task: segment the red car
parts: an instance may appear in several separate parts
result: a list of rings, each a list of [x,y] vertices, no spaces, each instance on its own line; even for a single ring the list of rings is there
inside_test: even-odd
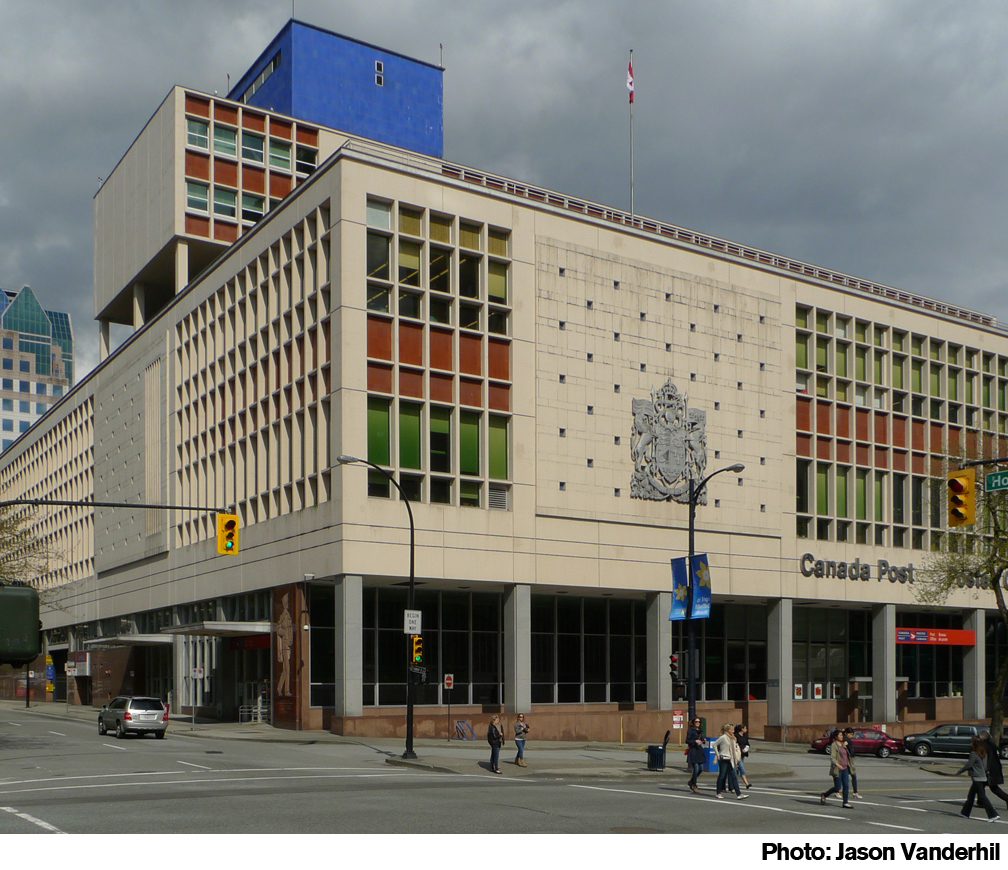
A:
[[[855,755],[874,754],[881,758],[885,758],[894,753],[898,755],[903,751],[903,741],[888,735],[875,727],[865,729],[854,729],[850,739]],[[831,728],[822,736],[812,741],[811,746],[812,750],[829,753],[830,735],[836,730]]]

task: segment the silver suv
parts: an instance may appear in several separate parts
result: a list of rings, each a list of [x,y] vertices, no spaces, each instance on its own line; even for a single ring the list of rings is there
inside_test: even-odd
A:
[[[168,709],[158,698],[146,697],[118,696],[108,706],[104,705],[98,715],[98,734],[103,735],[113,729],[116,737],[121,739],[128,733],[144,734],[153,732],[158,739],[164,738],[168,724]]]

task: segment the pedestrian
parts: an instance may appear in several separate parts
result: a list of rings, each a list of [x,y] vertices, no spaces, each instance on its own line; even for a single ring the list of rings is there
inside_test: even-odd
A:
[[[751,785],[747,778],[744,764],[748,757],[750,743],[748,735],[748,730],[746,724],[737,724],[734,730],[736,741],[738,745],[740,755],[740,759],[736,767],[737,774],[741,779],[748,791]]]
[[[496,774],[501,774],[502,772],[499,766],[499,759],[500,751],[505,742],[500,725],[500,720],[498,714],[493,714],[488,728],[487,739],[491,749],[490,763],[492,771]]]
[[[528,767],[524,759],[524,750],[526,743],[529,727],[525,720],[524,714],[519,713],[514,724],[514,742],[517,750],[517,754],[514,763],[519,766]]]
[[[843,732],[836,728],[831,734],[830,753],[831,762],[830,773],[834,780],[834,787],[820,795],[821,804],[825,805],[827,797],[842,790],[844,808],[853,808],[849,801],[849,758],[846,750],[843,745]]]
[[[983,729],[979,736],[984,742],[987,760],[987,782],[991,793],[1005,801],[1008,808],[1008,795],[1000,787],[1004,782],[1003,771],[998,749],[991,738],[989,731]]]
[[[703,732],[701,719],[697,717],[692,720],[686,735],[686,751],[687,763],[692,771],[688,784],[689,788],[695,793],[699,793],[698,784],[698,779],[703,770],[706,763],[706,742]]]
[[[851,785],[851,791],[854,797],[858,799],[862,798],[858,790],[858,783],[855,762],[855,754],[853,750],[853,743],[854,729],[847,726],[844,730],[843,743],[848,755],[848,766]]]
[[[723,799],[723,792],[726,785],[729,790],[734,790],[738,800],[747,799],[748,795],[742,795],[735,772],[735,768],[741,757],[737,743],[734,738],[734,727],[732,723],[725,723],[721,729],[721,733],[715,744],[715,750],[719,764],[719,772],[716,787],[716,798]]]
[[[988,822],[996,822],[999,818],[985,793],[987,782],[987,752],[982,739],[978,736],[974,736],[971,740],[971,750],[967,761],[956,773],[956,776],[968,771],[972,782],[967,799],[959,813],[965,818],[969,818],[975,801],[986,810]]]

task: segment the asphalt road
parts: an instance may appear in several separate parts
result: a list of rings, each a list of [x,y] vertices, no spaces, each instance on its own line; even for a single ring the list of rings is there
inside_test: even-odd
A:
[[[823,808],[818,795],[828,784],[826,758],[800,750],[758,747],[759,759],[788,767],[792,774],[755,782],[747,800],[713,798],[714,774],[703,775],[700,796],[687,791],[680,766],[658,773],[619,777],[577,772],[543,778],[493,775],[475,763],[453,772],[438,765],[438,754],[452,749],[426,751],[435,770],[388,763],[399,755],[385,747],[345,742],[253,742],[190,733],[173,725],[166,739],[99,737],[94,721],[78,718],[56,719],[7,708],[0,710],[0,835],[56,833],[89,834],[282,834],[689,833],[722,831],[770,836],[818,834],[841,840],[873,833],[905,837],[939,833],[973,837],[1008,833],[1008,811],[997,801],[1005,820],[988,826],[978,808],[970,821],[957,815],[969,781],[944,775],[956,769],[958,761],[858,758],[861,798],[847,811],[835,799]]]

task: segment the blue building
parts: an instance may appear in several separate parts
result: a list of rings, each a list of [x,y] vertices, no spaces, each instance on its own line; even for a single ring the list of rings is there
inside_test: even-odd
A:
[[[68,313],[44,310],[29,285],[18,291],[0,290],[0,445],[6,449],[61,397],[74,383],[74,354],[72,329]]]
[[[233,100],[437,157],[443,156],[443,109],[442,68],[292,19],[288,22],[227,96]]]

